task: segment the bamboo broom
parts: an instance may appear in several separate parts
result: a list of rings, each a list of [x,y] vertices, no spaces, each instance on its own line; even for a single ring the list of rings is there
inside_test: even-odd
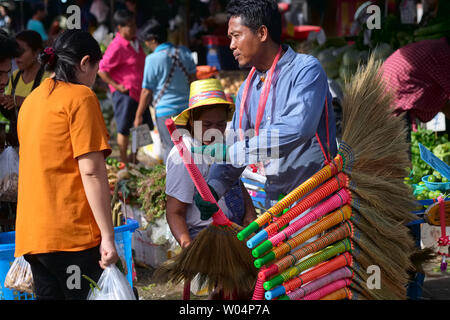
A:
[[[252,263],[251,254],[242,242],[237,239],[236,235],[242,228],[228,219],[219,207],[206,182],[194,162],[180,135],[178,135],[173,120],[167,119],[166,125],[171,135],[172,140],[176,146],[188,172],[202,198],[217,205],[220,209],[212,215],[213,221],[210,226],[200,232],[187,248],[183,249],[179,254],[160,267],[155,273],[156,277],[166,278],[175,282],[192,279],[198,274],[200,287],[207,281],[210,290],[218,284],[227,296],[236,293],[240,295],[245,295],[252,291],[256,281],[257,271]]]

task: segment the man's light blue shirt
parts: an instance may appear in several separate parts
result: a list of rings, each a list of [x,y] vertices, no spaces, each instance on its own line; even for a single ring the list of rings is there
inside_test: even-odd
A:
[[[46,32],[44,26],[41,21],[32,19],[30,19],[27,24],[27,29],[35,31],[39,33],[43,41],[47,41],[48,39],[47,33]]]
[[[261,161],[263,162],[267,179],[265,189],[269,200],[278,200],[280,194],[287,194],[323,167],[325,159],[315,135],[317,132],[324,148],[327,149],[326,119],[324,109],[327,99],[328,109],[329,135],[331,156],[335,157],[337,150],[335,117],[326,74],[317,59],[309,55],[297,54],[289,46],[286,52],[280,59],[275,70],[272,84],[261,123],[259,136],[251,136],[241,141],[238,135],[232,133],[232,137],[227,136],[227,144],[233,143],[229,148],[231,164],[214,164],[210,171],[208,182],[220,196],[224,194],[240,176],[246,166]],[[257,71],[253,76],[243,117],[242,126],[243,131],[255,128],[256,117],[259,101],[263,86],[260,80],[261,72]],[[241,86],[236,99],[236,111],[231,123],[231,131],[239,129],[239,112],[243,91],[246,81]]]
[[[168,76],[173,63],[169,53],[175,54],[175,47],[170,43],[163,43],[158,46],[153,53],[146,57],[143,80],[142,87],[152,91],[154,101],[162,89]],[[156,117],[170,116],[178,114],[188,107],[189,97],[189,80],[180,68],[176,67],[171,81],[156,107]],[[180,61],[184,66],[189,74],[196,74],[196,66],[189,50],[184,47],[179,47],[179,57]]]

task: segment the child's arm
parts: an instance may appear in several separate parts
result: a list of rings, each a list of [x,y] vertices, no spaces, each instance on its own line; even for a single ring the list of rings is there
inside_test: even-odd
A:
[[[243,219],[243,225],[244,227],[251,223],[252,222],[257,218],[256,211],[250,196],[242,181],[240,181],[240,183],[241,189],[243,194],[245,211]]]
[[[187,247],[190,244],[191,240],[186,222],[186,218],[187,206],[190,204],[184,203],[173,197],[167,195],[166,216],[167,221],[171,231],[173,235],[177,241],[183,249]]]

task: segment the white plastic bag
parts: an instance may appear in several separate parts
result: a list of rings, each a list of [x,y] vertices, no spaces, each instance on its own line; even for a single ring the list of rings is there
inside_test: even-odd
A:
[[[0,155],[0,200],[13,202],[17,201],[18,180],[19,162],[19,157],[17,151],[12,147],[7,147]]]
[[[109,265],[103,272],[97,284],[100,289],[94,287],[89,292],[87,300],[136,300],[133,290],[128,282],[126,278],[121,272],[115,265]]]
[[[4,286],[9,289],[16,290],[22,292],[33,293],[34,285],[32,273],[30,265],[24,258],[23,256],[22,256],[15,259],[8,272],[5,278]]]

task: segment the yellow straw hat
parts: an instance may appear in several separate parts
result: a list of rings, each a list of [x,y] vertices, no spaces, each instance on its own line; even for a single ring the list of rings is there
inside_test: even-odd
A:
[[[176,125],[185,125],[189,122],[189,118],[192,110],[201,107],[213,106],[218,104],[225,105],[229,105],[228,119],[226,120],[231,121],[235,110],[235,106],[232,101],[228,100],[224,92],[221,84],[219,80],[214,78],[209,79],[198,80],[191,83],[190,92],[189,107],[179,114],[174,120]]]

